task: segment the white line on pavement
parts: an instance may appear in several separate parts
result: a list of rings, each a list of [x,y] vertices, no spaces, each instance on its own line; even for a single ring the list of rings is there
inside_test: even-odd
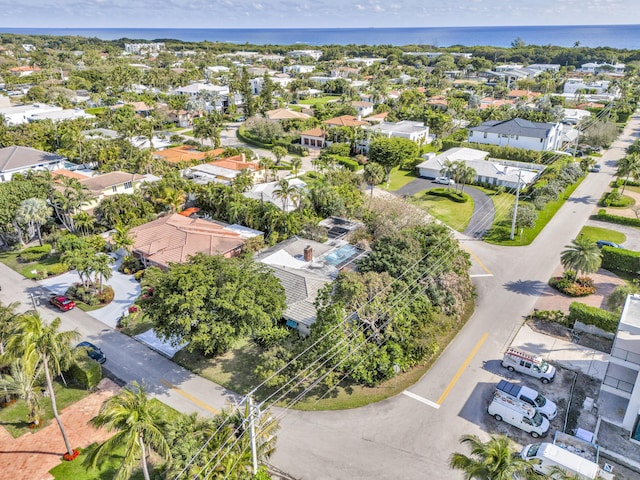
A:
[[[402,392],[403,394],[420,402],[430,406],[436,409],[440,409],[440,405],[434,402],[424,398],[409,391],[406,390]]]
[[[492,274],[473,274],[468,276],[471,278],[478,277],[491,277],[494,275]]]

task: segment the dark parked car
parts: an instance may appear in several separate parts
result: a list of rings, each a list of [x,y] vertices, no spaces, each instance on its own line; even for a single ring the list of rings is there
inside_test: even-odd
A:
[[[67,297],[59,295],[52,295],[49,300],[50,304],[58,308],[63,311],[68,311],[76,307],[76,305],[74,301],[67,298]]]
[[[595,173],[600,172],[601,168],[601,165],[599,164],[595,164],[590,168],[590,172],[594,172]]]
[[[619,248],[625,248],[620,245],[610,241],[600,240],[596,241],[596,243],[599,248],[602,248],[606,246],[608,247]]]
[[[78,344],[76,348],[82,348],[86,349],[88,356],[101,364],[105,363],[107,359],[105,355],[100,348],[89,342],[83,341]]]

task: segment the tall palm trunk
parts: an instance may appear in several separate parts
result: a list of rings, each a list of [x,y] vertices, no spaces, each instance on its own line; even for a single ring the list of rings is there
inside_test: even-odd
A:
[[[65,449],[66,447],[68,455],[73,455],[73,450],[70,444],[65,431],[57,409],[57,406],[51,376],[48,365],[48,360],[46,355],[43,355],[43,364],[46,381],[52,408],[53,414],[57,422],[65,444]]]
[[[147,454],[146,449],[146,447],[141,434],[138,436],[138,440],[140,445],[141,451],[141,455],[142,469],[145,480],[150,480],[146,458]]]

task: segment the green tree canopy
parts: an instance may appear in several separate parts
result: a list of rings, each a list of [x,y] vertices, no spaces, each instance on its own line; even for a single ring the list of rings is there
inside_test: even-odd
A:
[[[593,240],[582,236],[572,240],[571,245],[566,245],[565,249],[561,254],[561,262],[564,268],[573,270],[578,273],[588,274],[597,272],[601,265],[602,261],[601,251]]]
[[[368,152],[369,160],[372,162],[378,163],[384,167],[387,172],[390,172],[394,167],[407,166],[419,156],[419,148],[417,144],[409,139],[401,138],[396,138],[378,137],[371,141]]]
[[[146,284],[153,289],[144,306],[147,316],[154,321],[156,331],[166,339],[178,343],[184,340],[189,342],[189,349],[200,349],[208,356],[228,350],[238,338],[271,326],[280,319],[286,305],[283,287],[267,267],[247,258],[228,258],[198,254],[183,264],[173,264],[167,272],[158,271],[145,276]]]

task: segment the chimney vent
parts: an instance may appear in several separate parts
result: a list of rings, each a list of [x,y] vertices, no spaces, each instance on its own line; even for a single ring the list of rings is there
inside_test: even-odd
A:
[[[304,260],[307,262],[311,262],[313,259],[313,251],[311,246],[309,244],[304,250]]]

